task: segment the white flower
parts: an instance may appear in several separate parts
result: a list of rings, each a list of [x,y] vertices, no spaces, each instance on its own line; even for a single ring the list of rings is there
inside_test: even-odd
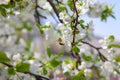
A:
[[[85,69],[84,71],[84,75],[87,76],[89,76],[92,71],[91,69]]]
[[[20,53],[18,53],[12,56],[14,57],[12,58],[14,61],[14,65],[15,65],[21,62],[22,61]]]
[[[69,0],[63,0],[61,1],[65,4],[67,4],[67,1]]]
[[[113,74],[114,70],[114,64],[111,62],[107,61],[106,60],[100,68],[101,68],[101,74],[105,76],[106,78],[106,80],[110,80],[110,75]]]
[[[65,27],[63,23],[59,23],[58,26],[59,30],[61,31],[65,30]]]
[[[89,12],[88,13],[89,16],[92,17],[100,17],[103,11],[106,7],[107,6],[109,5],[106,3],[100,3],[98,0],[94,5],[90,6],[91,8]]]
[[[45,24],[46,26],[50,26],[51,24],[50,20],[49,22],[48,20]]]
[[[115,53],[115,50],[112,48],[108,48],[108,46],[115,40],[111,40],[111,38],[109,38],[110,36],[106,37],[104,39],[100,39],[98,42],[100,43],[102,48],[107,50],[107,52],[113,54],[111,53]]]
[[[91,62],[82,61],[80,66],[77,68],[82,69],[90,68],[93,64],[92,62],[90,63]]]
[[[66,49],[66,51],[70,51],[71,47],[72,37],[72,29],[70,28],[70,24],[68,23],[62,24],[64,23],[59,23],[58,25],[58,29],[59,29],[61,33],[61,36],[62,44],[63,42]]]
[[[13,60],[18,61],[19,61],[21,57],[20,53],[18,53],[13,56]]]
[[[39,63],[33,60],[29,60],[30,66],[30,72],[37,74],[37,72],[39,68],[40,64],[39,66]]]
[[[11,0],[0,0],[0,4],[9,4],[7,3]]]
[[[46,2],[43,6],[44,9],[46,9],[51,12],[52,10],[52,8],[48,2]]]
[[[88,9],[85,4],[85,3],[81,1],[77,1],[76,3],[76,7],[78,11],[79,15],[84,14],[88,11]]]
[[[19,15],[21,13],[18,11],[14,11],[15,16],[16,15]]]
[[[80,72],[76,69],[74,69],[71,73],[71,75],[76,75]]]
[[[73,68],[73,64],[66,64],[64,61],[62,65],[63,69],[63,73],[64,73],[71,70]]]
[[[84,14],[87,12],[88,12],[89,8],[89,6],[93,5],[95,2],[95,0],[79,0],[81,1],[78,0],[76,3],[76,5],[79,15]]]
[[[105,61],[101,67],[102,71],[106,73],[106,72],[110,73],[113,72],[113,66],[114,66],[111,62],[107,61],[106,62]]]
[[[79,65],[79,69],[85,69],[87,65],[86,62],[82,61],[80,67]]]
[[[70,16],[68,15],[66,11],[63,11],[59,13],[59,15],[60,19],[61,19],[66,22],[70,22],[71,20]]]
[[[23,38],[19,38],[21,39],[19,40],[21,45],[23,45],[23,47],[26,47],[26,43],[24,39]]]

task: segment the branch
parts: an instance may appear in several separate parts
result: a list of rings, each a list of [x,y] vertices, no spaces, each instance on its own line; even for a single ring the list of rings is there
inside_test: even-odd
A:
[[[38,4],[38,0],[35,0],[35,10],[34,14],[35,20],[38,24],[40,24],[39,15],[38,11],[37,10]]]
[[[60,22],[63,23],[63,21],[59,18],[59,14],[58,11],[52,1],[53,0],[47,0],[50,4],[54,11]]]
[[[100,49],[103,49],[101,47],[97,47],[87,42],[83,41],[80,41],[84,44],[86,44],[95,49],[96,49],[100,57],[103,62],[107,61],[107,59],[100,51]]]
[[[43,8],[38,5],[38,0],[35,0],[35,10],[34,14],[35,20],[39,25],[40,23],[40,21],[39,16],[46,19],[46,17],[42,15],[38,12],[37,8],[39,8],[45,10]]]
[[[101,47],[97,47],[87,42],[83,41],[80,41],[83,43],[88,45],[93,48],[97,50],[102,49]]]
[[[37,80],[50,80],[50,79],[44,76],[32,73],[33,72],[23,72],[24,74],[28,74],[35,77],[36,79]],[[13,65],[6,63],[1,63],[7,66],[8,67],[15,67]]]
[[[59,4],[65,5],[60,1],[58,0],[54,0]]]
[[[72,50],[73,45],[74,47],[75,45],[76,32],[78,23],[78,19],[79,17],[78,12],[76,7],[75,2],[76,1],[72,0],[73,1],[73,5],[74,5],[73,9],[75,12],[76,16],[75,20],[72,21],[71,24],[74,23],[73,30],[73,38],[71,43],[72,47],[71,47],[71,52],[72,54],[71,55],[75,58],[77,59],[76,64],[76,69],[80,70],[78,68],[79,65],[77,64],[81,64],[81,56],[77,53],[74,54]]]
[[[11,35],[13,34],[2,34],[1,36],[0,34],[0,38],[5,37],[7,38]]]

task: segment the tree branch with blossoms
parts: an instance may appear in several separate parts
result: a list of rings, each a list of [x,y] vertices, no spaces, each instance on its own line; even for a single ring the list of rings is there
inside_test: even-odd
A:
[[[72,49],[75,45],[76,33],[78,23],[78,19],[79,17],[77,9],[75,4],[75,0],[72,0],[74,7],[73,6],[73,11],[75,11],[76,17],[74,21],[75,21],[73,28],[73,37],[71,45],[72,45]],[[78,64],[81,64],[81,58],[79,54],[75,52],[75,55],[74,53],[71,48],[72,55],[74,55],[77,60],[76,63],[76,67],[78,70]]]
[[[51,79],[58,80],[93,80],[97,78],[109,80],[112,76],[120,74],[119,66],[120,58],[119,54],[116,54],[117,50],[114,49],[120,48],[120,45],[114,43],[114,36],[110,36],[106,38],[101,41],[100,48],[91,43],[90,40],[94,39],[93,32],[93,21],[88,22],[84,20],[83,15],[94,18],[100,17],[102,21],[106,21],[109,16],[114,18],[112,9],[108,4],[104,4],[99,2],[95,2],[95,0],[33,0],[28,1],[26,0],[12,0],[5,2],[6,0],[0,1],[0,17],[5,18],[0,20],[1,24],[0,31],[0,62],[2,66],[0,64],[0,78],[7,80],[8,79],[18,79],[18,77],[22,79],[33,80],[53,80]],[[39,32],[45,36],[41,38],[38,34]],[[105,56],[103,53],[104,49],[106,52]],[[35,20],[32,20],[34,16]],[[32,26],[38,26],[36,28]],[[10,34],[14,33],[15,35]],[[55,47],[53,47],[53,43],[54,45]],[[5,74],[3,73],[8,72]],[[58,48],[56,46],[60,47]],[[83,47],[86,46],[88,47]],[[6,75],[8,76],[3,76]]]
[[[59,18],[59,14],[55,6],[52,1],[53,0],[46,0],[49,2],[55,13],[61,23],[64,22]]]
[[[37,80],[51,80],[49,78],[39,75],[40,74],[35,74],[31,72],[24,72],[24,74],[28,74],[35,77],[36,79]],[[5,65],[8,67],[15,67],[13,65],[3,62],[1,63]]]
[[[96,50],[97,50],[98,53],[102,61],[105,61],[103,62],[107,61],[107,59],[100,51],[100,49],[103,49],[101,47],[97,47],[87,42],[83,41],[81,41],[83,44],[87,44],[88,45]]]
[[[38,8],[42,9],[43,11],[44,9],[38,5],[38,0],[35,0],[35,7],[34,16],[37,23],[40,24],[40,17],[47,19],[46,18],[46,17],[42,15],[38,12]]]

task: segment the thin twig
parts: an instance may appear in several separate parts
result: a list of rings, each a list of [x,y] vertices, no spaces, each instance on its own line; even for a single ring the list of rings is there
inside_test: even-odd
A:
[[[50,79],[44,76],[32,73],[33,72],[23,72],[24,74],[28,74],[35,77],[36,79],[37,80],[50,80]],[[1,63],[7,66],[8,67],[15,67],[13,65],[6,63]]]
[[[39,25],[40,23],[40,17],[44,18],[45,20],[46,18],[46,17],[42,15],[38,12],[37,8],[39,8],[45,10],[43,8],[38,5],[38,0],[35,0],[35,10],[34,14],[35,20]]]
[[[100,49],[103,49],[101,47],[97,47],[87,42],[83,41],[80,41],[84,44],[86,44],[95,49],[96,49],[100,57],[103,62],[107,61],[107,59],[100,51]]]
[[[54,11],[60,22],[62,23],[64,22],[60,19],[58,11],[52,1],[53,0],[47,0],[50,4]]]
[[[87,42],[82,40],[81,42],[88,45],[93,48],[98,49],[102,49],[102,47],[97,47]]]
[[[35,13],[34,14],[35,20],[39,25],[40,23],[39,14],[37,10],[38,4],[38,0],[35,0]]]
[[[73,5],[74,5],[73,9],[75,12],[76,16],[75,20],[70,23],[74,23],[73,30],[73,38],[71,44],[73,48],[73,46],[75,46],[76,33],[78,23],[78,19],[79,17],[78,12],[76,7],[75,2],[76,1],[72,0],[73,1]],[[77,59],[76,64],[76,69],[80,70],[78,68],[79,64],[81,64],[81,58],[79,54],[75,52],[75,55],[74,52],[72,50],[72,48],[71,49],[72,54],[71,55]]]

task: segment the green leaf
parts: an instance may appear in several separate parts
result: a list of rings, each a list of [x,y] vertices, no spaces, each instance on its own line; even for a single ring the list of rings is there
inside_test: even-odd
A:
[[[71,73],[67,71],[63,74],[66,76],[69,76],[70,74]]]
[[[43,74],[46,75],[48,72],[46,68],[45,67],[41,70],[43,70]]]
[[[15,0],[18,2],[23,1],[21,0]]]
[[[80,39],[75,42],[76,45],[80,43],[82,40],[83,39]]]
[[[28,72],[30,68],[30,64],[21,62],[22,63],[18,63],[16,66],[16,70],[19,72]]]
[[[75,33],[78,34],[81,32],[78,30],[76,30]]]
[[[118,56],[117,56],[114,58],[116,62],[120,62],[120,55]]]
[[[9,62],[10,60],[4,52],[0,51],[0,62]]]
[[[80,21],[80,24],[83,24],[84,22],[84,20],[82,18]]]
[[[31,40],[28,40],[26,43],[25,51],[26,49],[26,51],[30,51],[31,44]]]
[[[14,8],[16,4],[15,1],[10,2],[8,4],[9,8]]]
[[[23,22],[22,26],[23,24],[23,28],[27,29],[29,31],[33,30],[32,29],[32,27],[31,26],[26,23],[28,22]]]
[[[60,12],[65,10],[66,12],[67,10],[65,6],[59,6],[58,11]]]
[[[68,58],[63,61],[67,64],[70,64],[72,62],[71,59],[72,58]]]
[[[40,33],[43,34],[44,34],[43,28],[47,28],[44,26],[44,27],[39,24],[36,24],[38,28]]]
[[[62,56],[63,56],[63,53],[56,53],[53,58],[56,59],[57,59]]]
[[[113,8],[115,7],[111,7],[107,6],[106,7],[102,12],[101,16],[101,20],[104,21],[105,20],[106,21],[109,16],[110,16],[114,18],[115,18],[113,14]]]
[[[107,38],[111,41],[115,41],[113,40],[115,39],[113,35],[112,35]]]
[[[2,16],[7,17],[6,9],[1,7],[0,6],[0,11]]]
[[[47,54],[50,59],[51,56],[51,52],[50,48],[47,48]]]
[[[73,0],[67,0],[67,4],[70,8],[72,10],[74,6],[73,2],[71,1]]]
[[[120,73],[120,71],[118,69],[114,69],[114,71],[118,73],[119,75]]]
[[[116,48],[120,48],[120,44],[111,44],[107,47],[109,48],[113,48],[112,47]]]
[[[79,53],[80,51],[80,49],[78,47],[74,46],[73,45],[72,49],[74,52]]]
[[[8,73],[11,75],[15,75],[16,73],[15,69],[12,67],[11,67],[7,69]]]
[[[54,68],[61,64],[61,61],[54,59],[53,58],[50,62],[50,63]]]
[[[86,80],[86,79],[84,75],[84,70],[80,70],[78,74],[74,76],[73,76],[71,80]]]
[[[91,56],[88,56],[84,54],[86,53],[82,53],[82,57],[84,60],[90,62],[88,61],[92,61],[92,60]]]
[[[81,24],[80,25],[82,29],[85,29],[85,25]]]

